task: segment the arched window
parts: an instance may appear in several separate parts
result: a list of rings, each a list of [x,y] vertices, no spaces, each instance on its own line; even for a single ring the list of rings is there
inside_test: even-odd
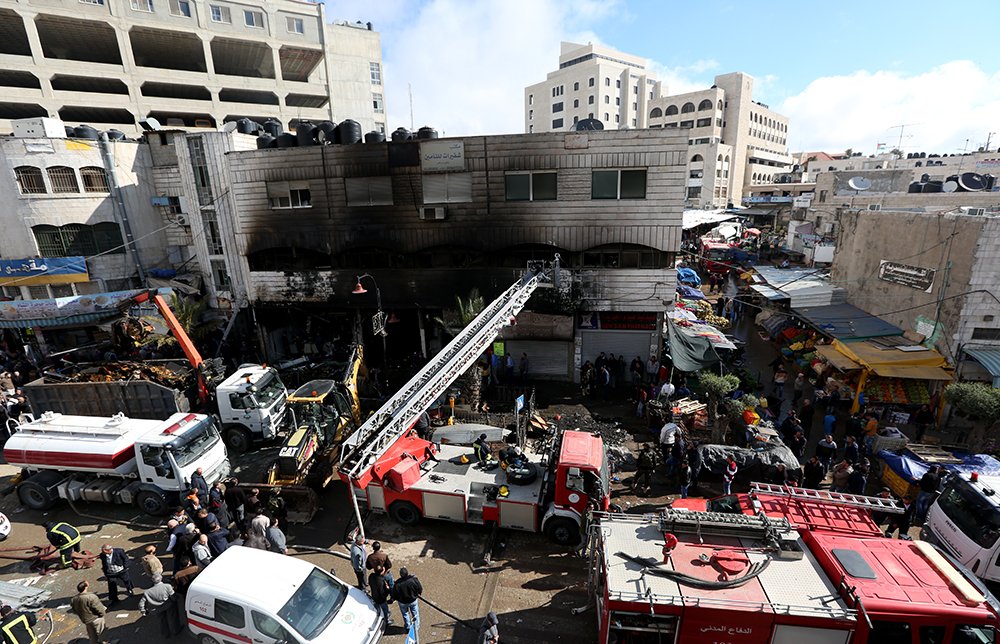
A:
[[[662,117],[663,113],[662,109],[658,107],[654,107],[651,111],[649,115],[650,118],[658,118]]]
[[[107,175],[104,169],[100,167],[85,167],[80,169],[80,173],[85,193],[106,193],[110,191]]]
[[[698,109],[699,111],[708,110],[712,110],[712,101],[708,99],[703,99],[699,104]]]
[[[704,160],[701,154],[696,154],[691,158],[690,162],[692,163],[699,162],[703,162]]]
[[[718,101],[717,108],[720,111],[724,109],[723,101],[721,99]]]
[[[45,194],[47,192],[42,173],[39,168],[32,166],[21,166],[14,169],[17,181],[21,194]]]
[[[665,115],[667,116],[676,115],[680,112],[679,111],[676,105],[671,105],[666,108]]]
[[[47,169],[50,184],[54,193],[76,193],[80,192],[76,174],[74,169],[66,166],[55,166]]]
[[[689,102],[683,105],[681,109],[681,113],[690,113],[695,111],[695,107],[693,103]]]
[[[721,155],[722,154],[718,155],[717,161],[721,162],[723,160],[723,156]]]
[[[730,157],[728,155],[724,157],[724,162],[728,165],[730,161]]]

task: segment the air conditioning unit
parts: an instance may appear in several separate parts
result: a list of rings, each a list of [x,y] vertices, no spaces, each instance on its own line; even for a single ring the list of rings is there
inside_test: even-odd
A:
[[[869,204],[867,209],[870,211],[880,211],[881,209],[881,205],[879,204]]]
[[[446,208],[443,206],[425,206],[419,208],[419,215],[421,220],[442,220],[446,219]]]
[[[190,223],[188,218],[186,214],[177,214],[174,219],[175,223],[181,226],[185,227],[189,227]]]
[[[960,207],[961,211],[965,214],[975,216],[983,216],[987,210],[985,208],[969,207]]]

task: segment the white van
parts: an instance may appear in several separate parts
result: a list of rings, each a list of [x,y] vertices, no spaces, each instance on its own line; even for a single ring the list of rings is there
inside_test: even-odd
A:
[[[189,628],[202,644],[373,644],[381,639],[385,626],[382,617],[366,594],[305,560],[257,549],[234,546],[229,548],[196,577],[188,589],[185,607]]]
[[[934,543],[953,556],[976,576],[988,582],[1000,582],[1000,487],[1000,477],[961,474],[950,478],[939,496],[928,511],[926,522],[921,531],[921,539]]]

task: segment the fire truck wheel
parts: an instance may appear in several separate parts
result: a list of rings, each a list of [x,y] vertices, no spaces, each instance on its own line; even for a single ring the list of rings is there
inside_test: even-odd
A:
[[[169,512],[169,507],[166,500],[162,494],[149,490],[143,490],[137,496],[136,503],[140,509],[150,516],[164,516]]]
[[[580,529],[578,524],[569,518],[561,517],[556,517],[549,520],[545,528],[545,534],[549,540],[559,545],[568,546],[574,546],[578,544],[580,540]]]
[[[421,514],[418,508],[413,504],[407,501],[396,501],[389,507],[389,513],[392,518],[399,523],[405,526],[409,526],[414,525],[420,521]]]
[[[21,484],[17,489],[19,498],[22,505],[30,509],[38,511],[43,511],[49,509],[55,501],[55,499],[48,489],[43,485],[29,479]]]
[[[245,452],[250,448],[252,441],[250,434],[243,426],[230,426],[224,430],[224,441],[228,450],[233,454],[241,454]]]

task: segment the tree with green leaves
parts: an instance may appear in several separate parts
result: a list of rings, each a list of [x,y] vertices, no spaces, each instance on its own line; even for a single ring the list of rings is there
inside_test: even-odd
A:
[[[728,415],[720,417],[718,413],[720,405],[727,395],[738,388],[740,383],[738,377],[732,374],[718,375],[705,371],[698,373],[699,385],[706,395],[707,399],[709,422],[714,424],[713,441],[721,443],[728,428],[729,420]]]
[[[455,295],[455,308],[443,310],[441,317],[435,317],[434,321],[448,337],[455,337],[482,312],[485,307],[485,301],[477,288],[472,288],[465,300],[460,296]],[[479,407],[481,399],[481,390],[482,370],[478,361],[460,377],[459,382],[464,395],[474,410]]]
[[[968,438],[968,448],[972,451],[996,452],[998,447],[997,442],[997,434],[1000,429],[1000,390],[986,383],[974,382],[959,382],[948,385],[944,390],[945,400],[960,414],[968,417],[976,423]]]
[[[181,296],[175,291],[170,294],[169,305],[180,326],[197,347],[201,341],[206,340],[221,324],[223,320],[216,318],[205,318],[209,303],[207,298],[196,299]],[[143,344],[157,348],[162,348],[178,344],[176,339],[169,331],[164,334],[152,333]],[[164,322],[160,316],[146,316],[142,320],[155,326],[162,326]]]

